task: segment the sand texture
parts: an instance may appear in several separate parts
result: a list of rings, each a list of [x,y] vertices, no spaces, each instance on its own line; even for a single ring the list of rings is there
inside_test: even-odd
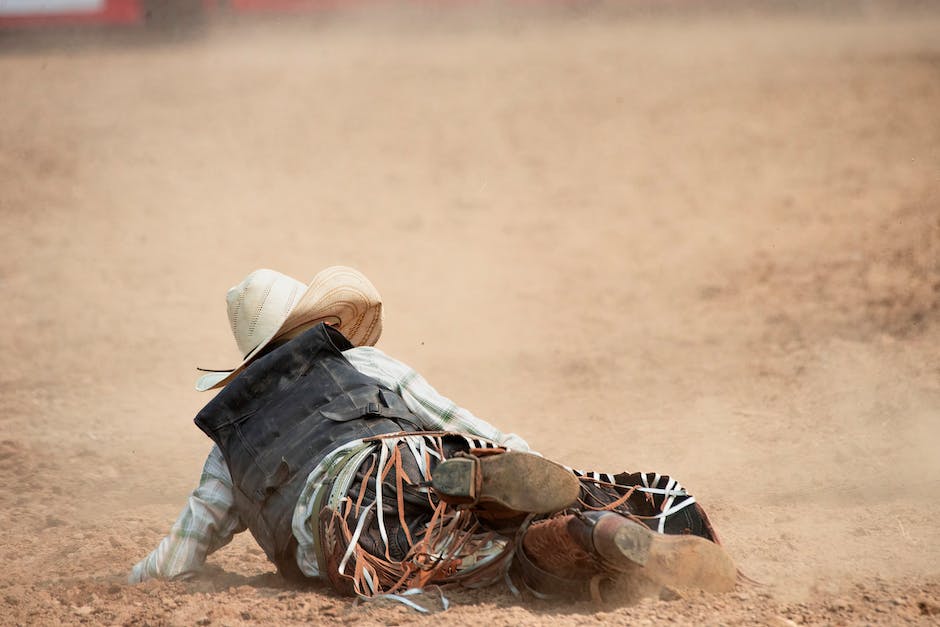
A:
[[[0,41],[0,286],[4,300],[0,344],[0,624],[250,625],[307,623],[496,625],[667,624],[938,624],[940,614],[940,14],[864,10],[839,14],[646,14],[600,10],[421,22],[354,15],[300,23],[214,25],[203,37],[172,43]],[[239,361],[225,316],[224,291],[256,267],[270,267],[308,281],[321,267],[338,263],[359,267],[380,287],[387,310],[381,348],[418,369],[443,393],[555,459],[582,469],[657,471],[674,475],[705,505],[741,569],[764,586],[743,585],[730,594],[601,606],[513,597],[505,588],[447,592],[453,608],[430,618],[386,601],[356,606],[320,585],[302,588],[283,583],[247,534],[210,558],[205,575],[193,581],[125,585],[127,570],[165,535],[197,481],[210,442],[190,421],[209,396],[192,392],[197,366],[221,368]]]

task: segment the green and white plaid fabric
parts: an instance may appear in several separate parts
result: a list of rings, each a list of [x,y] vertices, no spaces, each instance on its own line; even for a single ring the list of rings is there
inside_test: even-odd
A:
[[[148,556],[133,567],[128,579],[132,584],[153,578],[184,578],[192,575],[202,567],[208,555],[229,543],[235,534],[245,530],[235,511],[232,479],[219,449],[214,446],[206,461],[199,483],[168,534]],[[400,394],[410,409],[418,417],[422,430],[459,432],[492,440],[515,450],[529,451],[527,443],[515,434],[506,434],[441,395],[416,371],[373,347],[357,347],[344,352],[345,356],[356,369]],[[361,442],[351,442],[330,453],[309,476],[295,511],[293,528],[299,544],[298,564],[307,576],[317,576],[316,561],[306,522],[311,513],[309,509],[317,488],[333,470],[333,466],[352,448],[363,446]]]

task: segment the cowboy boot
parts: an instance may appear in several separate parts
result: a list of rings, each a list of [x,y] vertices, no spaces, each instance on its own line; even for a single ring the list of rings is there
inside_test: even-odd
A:
[[[495,519],[509,519],[528,513],[545,514],[558,512],[575,503],[579,495],[580,485],[575,475],[560,465],[534,454],[496,449],[473,449],[470,454],[460,453],[440,463],[432,472],[432,488],[441,500],[454,505],[466,507],[491,516]]]
[[[670,589],[693,588],[711,592],[728,592],[734,587],[737,575],[733,561],[720,545],[698,536],[660,534],[643,525],[615,512],[592,512],[575,515],[566,515],[536,522],[526,530],[522,540],[522,548],[518,555],[524,579],[530,587],[540,592],[585,596],[589,591],[596,597],[596,591],[587,586],[599,580],[627,582],[637,585],[648,582]]]

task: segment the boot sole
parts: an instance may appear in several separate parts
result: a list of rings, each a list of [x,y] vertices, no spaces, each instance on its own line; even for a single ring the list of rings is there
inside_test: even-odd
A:
[[[618,528],[605,531],[602,527],[607,521],[600,521],[594,533],[595,546],[602,557],[616,568],[626,573],[638,574],[660,585],[672,588],[693,588],[711,592],[728,592],[734,588],[737,576],[737,570],[729,555],[721,546],[698,536],[658,534],[641,524],[629,520],[617,521],[612,519],[610,524],[618,523]]]
[[[473,503],[482,508],[491,508],[523,513],[547,514],[565,509],[576,501],[580,492],[580,483],[572,473],[563,467],[537,455],[512,451],[476,459],[453,458],[440,463],[432,473],[432,486],[445,500]],[[482,482],[477,483],[477,471],[482,475]],[[477,484],[481,488],[476,494]]]

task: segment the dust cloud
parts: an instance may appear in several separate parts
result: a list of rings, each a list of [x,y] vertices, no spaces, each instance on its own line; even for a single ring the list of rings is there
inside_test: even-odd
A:
[[[130,33],[69,34],[68,38],[0,34],[0,282],[8,299],[0,349],[0,489],[1,623],[219,624],[435,621],[392,605],[351,605],[324,587],[296,588],[278,580],[251,538],[241,537],[211,558],[204,578],[124,586],[125,573],[165,535],[199,475],[209,443],[190,421],[208,397],[192,392],[196,366],[223,368],[239,359],[225,319],[224,292],[255,267],[271,267],[304,280],[333,262],[359,267],[380,287],[388,313],[380,348],[414,366],[446,395],[562,463],[605,471],[644,470],[673,474],[703,503],[743,572],[766,585],[743,585],[731,595],[599,607],[515,598],[507,590],[450,591],[452,624],[666,623],[928,623],[940,613],[940,455],[940,117],[940,17],[924,6],[904,10],[887,3],[709,10],[672,3],[661,9],[607,2],[588,7],[368,7],[301,18],[215,21],[195,36],[140,42]]]

